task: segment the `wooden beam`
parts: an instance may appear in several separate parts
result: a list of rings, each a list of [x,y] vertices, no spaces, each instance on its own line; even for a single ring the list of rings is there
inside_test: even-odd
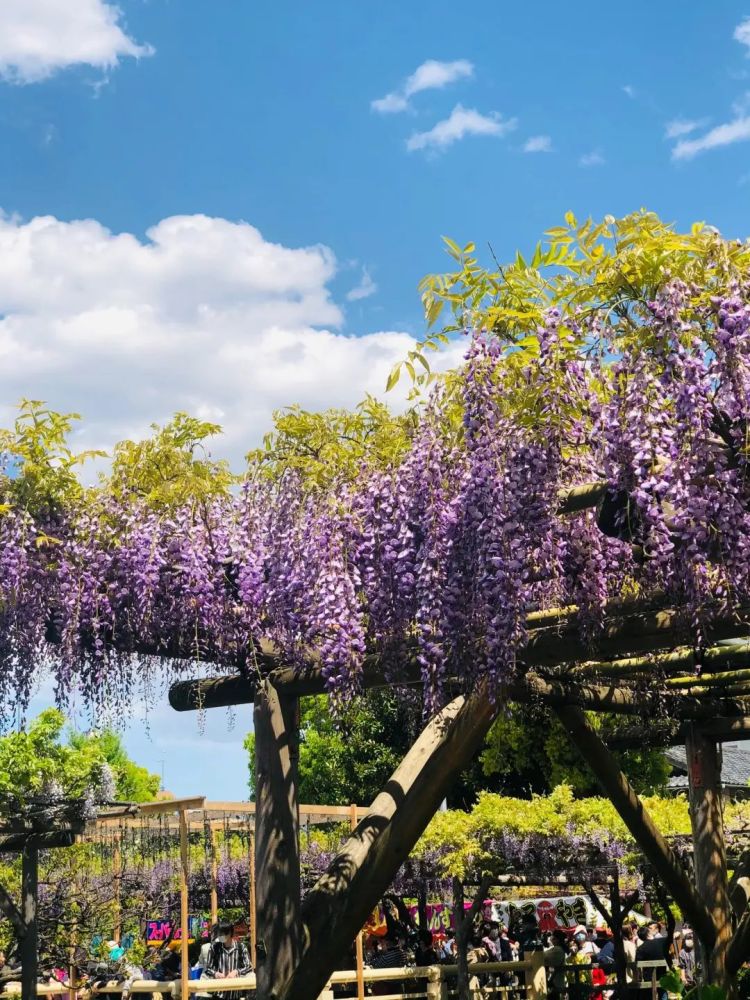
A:
[[[503,692],[497,692],[500,701],[494,701],[483,687],[468,698],[459,696],[433,717],[323,876],[306,896],[302,907],[303,935],[300,960],[280,995],[280,1000],[316,1000],[340,957],[350,945],[403,862],[408,856],[459,773],[471,759],[483,740],[501,706]]]
[[[297,765],[299,699],[280,693],[267,679],[258,690],[254,709],[256,796],[255,838],[257,963],[257,991],[259,1000],[270,1000],[279,995],[282,985],[292,977],[300,956],[300,908],[301,894]]]
[[[706,719],[718,716],[744,715],[747,709],[741,701],[728,700],[706,700],[678,694],[665,694],[659,691],[645,692],[614,685],[570,684],[560,680],[549,681],[532,672],[507,687],[507,699],[520,702],[541,701],[551,705],[574,704],[593,711],[612,712],[642,716],[653,702],[654,713],[667,711],[678,717]],[[185,681],[173,686],[169,693],[172,707],[180,711],[191,710],[199,701],[203,708],[224,707],[231,704],[244,704],[255,699],[257,684],[239,676],[210,678],[210,687],[204,690],[205,680]],[[305,670],[303,680],[294,668],[281,668],[268,675],[268,680],[287,695],[297,697],[301,692],[321,694],[326,690],[322,670]],[[363,684],[368,689],[388,684],[380,674],[364,673]]]
[[[740,667],[750,666],[750,643],[744,639],[697,650],[695,646],[681,646],[668,652],[609,660],[587,660],[576,665],[570,669],[569,674],[576,677],[626,677],[641,673],[652,674],[655,670],[668,674],[681,671],[714,670],[718,667],[729,665]]]
[[[17,937],[20,937],[24,931],[24,926],[22,914],[4,887],[0,884],[0,912],[11,924]]]
[[[46,849],[67,848],[76,843],[77,833],[70,831],[54,831],[49,833],[33,834],[14,834],[0,839],[0,853],[5,852],[13,853],[22,852],[29,841],[33,839],[39,849]]]
[[[715,941],[706,941],[696,926],[705,954],[705,971],[707,982],[725,988],[729,986],[726,962],[728,949],[732,934],[721,793],[721,761],[716,742],[703,734],[698,727],[690,727],[686,741],[690,808],[696,888],[707,907],[713,924]]]
[[[18,943],[18,953],[21,963],[22,1000],[36,1000],[38,971],[38,934],[37,911],[38,887],[38,861],[39,851],[35,842],[30,839],[25,846],[22,856],[21,911],[23,923],[23,932]]]
[[[138,806],[138,813],[144,815],[180,812],[194,810],[202,810],[205,806],[205,797],[192,797],[190,798],[184,798],[143,803]]]
[[[739,922],[728,947],[726,964],[728,977],[736,976],[750,955],[750,910],[747,910]]]
[[[728,889],[730,902],[738,920],[742,918],[750,907],[750,848],[742,852],[734,868]]]
[[[716,933],[711,916],[683,869],[679,860],[653,822],[647,811],[609,750],[578,707],[563,706],[555,710],[570,738],[598,780],[646,857],[650,862],[658,875],[699,935],[709,946],[713,945]]]

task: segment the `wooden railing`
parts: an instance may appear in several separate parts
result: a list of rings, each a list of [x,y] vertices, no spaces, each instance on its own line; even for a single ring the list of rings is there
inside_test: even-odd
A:
[[[346,970],[333,972],[319,1000],[332,1000],[343,992],[349,997],[356,998],[361,984],[366,990],[368,985],[393,983],[395,989],[385,994],[377,990],[377,1000],[449,1000],[456,997],[457,965],[376,969],[363,969],[359,983],[357,970]],[[487,977],[497,985],[483,988],[481,995],[505,999],[511,992],[515,998],[521,995],[527,1000],[543,1000],[547,995],[547,979],[542,952],[533,952],[526,961],[470,964],[469,977]],[[171,981],[136,980],[126,983],[114,983],[72,990],[68,984],[38,985],[37,997],[56,997],[67,996],[72,1000],[88,1000],[104,994],[123,995],[159,994],[172,1000],[182,1000],[180,980]],[[188,981],[187,1000],[198,994],[233,993],[253,993],[256,988],[256,976],[252,975],[234,979],[202,979]],[[655,1000],[659,992],[658,982],[664,970],[664,962],[638,962],[636,980],[629,987],[649,991]],[[21,983],[8,984],[0,995],[0,1000],[19,1000]],[[595,965],[565,965],[565,971],[573,978],[588,973]],[[512,976],[517,980],[511,985],[502,985],[502,978]]]

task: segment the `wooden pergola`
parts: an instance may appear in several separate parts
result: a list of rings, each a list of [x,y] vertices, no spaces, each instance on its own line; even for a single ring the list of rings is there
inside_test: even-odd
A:
[[[682,611],[658,595],[647,602],[635,599],[610,603],[596,646],[596,660],[582,633],[576,606],[530,612],[527,618],[528,640],[516,678],[495,692],[484,686],[465,694],[456,680],[456,695],[430,721],[322,877],[301,903],[297,758],[299,697],[325,692],[323,670],[312,652],[301,667],[289,667],[272,644],[260,642],[236,665],[238,674],[176,683],[170,690],[170,704],[179,711],[253,703],[256,740],[256,823],[255,860],[257,876],[258,993],[262,1000],[314,1000],[419,838],[457,776],[475,754],[502,706],[510,701],[541,703],[553,709],[645,855],[700,939],[709,981],[727,986],[750,952],[750,853],[744,853],[729,881],[721,803],[720,742],[750,737],[750,608],[717,616],[704,632],[704,646],[696,650]],[[694,856],[693,878],[657,828],[612,753],[586,718],[584,710],[633,716],[641,720],[640,732],[653,728],[651,744],[683,739],[687,749]],[[567,516],[594,506],[605,496],[607,484],[597,483],[568,490],[559,497],[559,513]],[[367,659],[361,683],[366,690],[390,684],[377,657]],[[400,658],[399,684],[420,683],[416,649]]]
[[[186,998],[190,967],[188,958],[190,901],[189,892],[189,841],[191,826],[199,825],[210,830],[211,869],[210,910],[212,924],[218,920],[217,857],[216,832],[246,828],[249,832],[248,870],[249,874],[248,912],[251,956],[256,963],[256,898],[254,822],[256,806],[253,802],[210,801],[200,796],[141,803],[120,804],[102,809],[90,822],[75,814],[76,800],[51,809],[43,802],[15,820],[7,819],[0,824],[0,853],[20,853],[22,860],[21,906],[17,906],[0,884],[0,913],[10,921],[18,938],[22,972],[22,1000],[30,1000],[37,996],[38,958],[37,898],[39,851],[70,847],[80,841],[95,842],[105,834],[119,834],[130,827],[139,828],[150,817],[159,816],[161,829],[173,827],[179,839],[180,857],[180,936],[182,996]],[[346,822],[354,826],[367,810],[356,805],[340,806],[303,804],[298,807],[300,817],[310,823]],[[120,889],[123,874],[121,852],[115,839],[114,862],[114,900],[116,913],[113,937],[119,945],[122,931]],[[362,967],[360,950],[358,970]]]

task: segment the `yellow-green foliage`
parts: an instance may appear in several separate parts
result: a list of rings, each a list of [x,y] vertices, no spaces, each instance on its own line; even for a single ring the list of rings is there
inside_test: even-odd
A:
[[[436,850],[445,853],[440,865],[445,873],[460,876],[490,860],[485,845],[495,837],[503,833],[563,836],[570,833],[577,836],[610,837],[634,844],[632,838],[610,801],[601,797],[575,798],[570,786],[558,785],[548,796],[535,796],[530,800],[507,797],[492,793],[481,793],[475,807],[469,812],[450,810],[436,814],[417,846],[416,855],[421,856]],[[665,836],[686,835],[691,831],[687,799],[683,796],[667,797],[645,796],[642,801],[657,826]],[[750,820],[750,804],[728,805],[725,817],[728,830]]]

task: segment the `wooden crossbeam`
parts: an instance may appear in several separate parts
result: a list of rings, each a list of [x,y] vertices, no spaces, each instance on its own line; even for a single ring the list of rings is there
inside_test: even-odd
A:
[[[38,849],[46,849],[66,848],[71,846],[76,842],[77,832],[70,830],[66,831],[54,831],[32,835],[26,834],[14,834],[0,838],[0,852],[22,852],[28,843],[33,842]]]
[[[700,699],[678,694],[665,695],[655,691],[650,693],[619,686],[584,684],[571,685],[563,680],[547,680],[532,672],[506,688],[508,700],[521,702],[538,701],[553,705],[573,704],[594,711],[641,715],[651,707],[654,711],[685,719],[707,719],[734,715],[743,717],[747,710],[743,702],[730,699]],[[187,711],[254,702],[259,681],[237,675],[231,676],[178,682],[171,687],[169,696],[172,707],[179,711]],[[309,668],[300,673],[292,668],[280,668],[267,676],[275,687],[290,696],[324,693],[325,679],[322,670]],[[363,678],[363,686],[368,689],[387,683],[379,673],[373,676],[367,671]]]

